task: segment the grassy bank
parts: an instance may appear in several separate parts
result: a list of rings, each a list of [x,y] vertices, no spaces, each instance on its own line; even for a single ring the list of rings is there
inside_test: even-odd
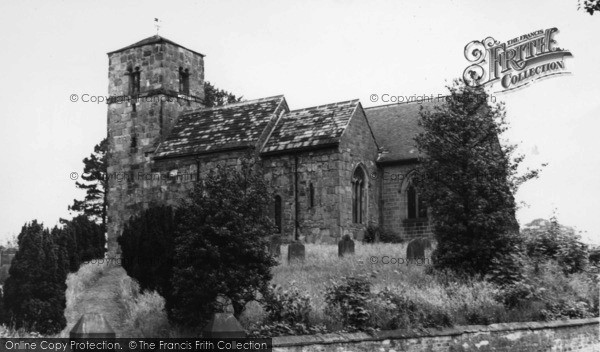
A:
[[[451,274],[432,270],[430,260],[406,262],[406,244],[356,244],[356,253],[340,259],[337,255],[337,246],[310,244],[306,246],[307,256],[305,262],[287,263],[287,246],[282,246],[282,258],[273,271],[272,283],[306,298],[309,306],[308,325],[323,327],[324,331],[339,331],[345,329],[339,315],[332,312],[326,301],[326,293],[331,287],[344,281],[343,277],[364,277],[370,284],[370,290],[374,297],[379,293],[391,293],[396,299],[396,304],[380,300],[370,300],[364,307],[369,314],[369,325],[376,329],[387,329],[399,326],[417,328],[430,326],[484,324],[564,318],[576,318],[586,314],[598,316],[598,281],[594,275],[583,273],[566,276],[551,264],[541,266],[537,272],[531,272],[536,278],[536,287],[515,287],[508,291],[482,279],[460,278]],[[123,268],[105,265],[86,264],[68,278],[66,318],[69,324],[60,336],[68,336],[68,332],[84,312],[98,311],[104,314],[119,336],[142,337],[172,337],[197,335],[198,331],[186,331],[168,325],[164,299],[155,292],[140,293],[138,284],[127,276]],[[240,318],[242,325],[249,331],[257,330],[267,323],[265,310],[258,302],[250,302]],[[28,337],[37,335],[0,327],[0,337]],[[505,301],[507,294],[522,298],[516,305],[508,306]],[[411,318],[399,321],[398,316]]]

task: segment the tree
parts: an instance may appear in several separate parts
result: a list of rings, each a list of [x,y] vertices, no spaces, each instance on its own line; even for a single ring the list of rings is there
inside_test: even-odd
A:
[[[448,88],[450,93],[445,102],[429,110],[422,109],[420,123],[424,130],[414,139],[422,156],[414,180],[420,195],[431,209],[434,231],[438,244],[433,254],[434,264],[436,268],[448,268],[470,274],[485,274],[491,271],[495,259],[509,256],[520,247],[519,227],[515,217],[516,208],[514,194],[521,183],[538,175],[538,170],[528,171],[524,176],[517,176],[518,165],[523,160],[522,156],[512,157],[516,145],[502,145],[498,138],[507,128],[503,104],[489,105],[488,95],[483,88],[467,86],[456,80],[454,85]]]
[[[174,250],[175,212],[170,206],[152,206],[139,215],[129,220],[125,226],[123,233],[118,239],[121,250],[122,266],[126,271],[128,275],[138,281],[142,290],[155,290],[164,297],[170,295],[170,282],[172,273]]]
[[[215,87],[209,82],[205,82],[204,86],[205,94],[205,104],[207,108],[218,106],[221,106],[227,104],[234,103],[242,101],[242,97],[237,97],[233,94]]]
[[[10,275],[4,286],[4,307],[7,314],[7,321],[14,324],[16,328],[24,328],[31,331],[37,331],[44,334],[52,334],[61,331],[66,325],[64,310],[66,306],[66,299],[65,295],[67,270],[68,266],[63,250],[57,245],[53,234],[41,224],[35,220],[30,223],[24,225],[18,237],[18,249],[9,271]]]
[[[81,263],[96,259],[103,258],[105,254],[106,248],[105,227],[91,220],[84,215],[79,215],[70,220],[60,219],[64,225],[63,229],[57,232],[57,240],[67,251],[69,255],[69,265],[70,271],[77,271]]]
[[[107,196],[108,183],[107,172],[107,158],[108,142],[106,137],[101,142],[94,147],[94,151],[90,156],[83,159],[84,169],[81,177],[85,182],[76,182],[76,187],[86,191],[86,195],[83,200],[73,200],[73,204],[69,206],[69,210],[81,213],[91,219],[96,221],[100,221],[104,229],[106,225],[107,209],[108,205]]]
[[[198,326],[206,322],[218,308],[217,297],[221,295],[231,299],[235,316],[239,317],[248,302],[256,299],[257,292],[265,292],[272,275],[269,269],[277,263],[267,251],[267,238],[274,232],[274,225],[266,211],[270,198],[267,184],[260,173],[255,171],[252,164],[244,160],[240,171],[223,167],[211,171],[205,180],[197,183],[189,199],[183,201],[177,214],[177,233],[175,237],[175,255],[172,282],[173,292],[167,303],[170,319],[177,323],[188,326]]]
[[[583,9],[591,15],[593,15],[595,11],[600,11],[600,0],[583,0]],[[582,5],[581,0],[579,0],[578,6],[578,10],[582,8]]]

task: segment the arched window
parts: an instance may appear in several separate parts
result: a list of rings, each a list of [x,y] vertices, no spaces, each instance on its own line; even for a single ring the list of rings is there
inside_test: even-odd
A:
[[[423,200],[419,195],[415,187],[412,183],[408,185],[406,194],[407,194],[408,219],[427,218],[427,208]]]
[[[361,167],[357,167],[353,175],[352,180],[352,217],[353,223],[363,223],[364,213],[365,191],[365,187],[366,185],[364,172]]]
[[[140,68],[136,66],[134,70],[130,69],[129,74],[130,79],[129,80],[129,94],[133,96],[135,96],[139,95],[140,91]]]
[[[282,198],[278,195],[277,194],[274,198],[274,219],[278,234],[282,232]]]
[[[189,74],[189,69],[184,69],[181,67],[179,67],[179,92],[183,94],[189,95],[189,78],[190,72]]]

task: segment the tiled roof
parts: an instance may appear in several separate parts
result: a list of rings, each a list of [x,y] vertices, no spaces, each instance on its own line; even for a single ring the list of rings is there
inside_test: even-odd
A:
[[[283,115],[277,124],[269,139],[261,151],[264,153],[277,153],[275,152],[309,149],[322,146],[335,144],[339,143],[340,138],[359,102],[358,100],[347,101],[297,110],[291,111]]]
[[[205,55],[189,49],[170,40],[166,38],[162,37],[158,35],[155,35],[144,39],[140,41],[125,47],[114,51],[109,52],[108,55],[119,52],[129,49],[142,46],[151,44],[164,43],[168,43],[185,49],[200,55],[204,57]]]
[[[422,130],[418,123],[420,117],[419,112],[421,108],[430,108],[439,103],[432,101],[428,101],[420,103],[416,102],[412,103],[394,104],[365,108],[365,113],[379,146],[382,147],[384,152],[380,154],[378,161],[383,162],[398,161],[417,158],[418,154],[414,138]]]
[[[235,148],[255,146],[259,138],[273,117],[278,107],[283,104],[287,108],[284,97],[281,95],[272,97],[238,103],[207,109],[198,110],[181,116],[171,131],[170,135],[159,145],[155,153],[155,157],[160,158],[187,155],[199,154]]]

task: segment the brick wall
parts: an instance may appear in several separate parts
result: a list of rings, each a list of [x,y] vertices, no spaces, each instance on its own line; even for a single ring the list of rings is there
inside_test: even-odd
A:
[[[419,352],[423,351],[434,352],[467,352],[474,351],[481,352],[496,351],[500,352],[576,351],[600,351],[599,330],[599,318],[546,322],[530,322],[495,324],[484,326],[467,326],[444,329],[405,330],[381,331],[371,335],[364,333],[344,333],[300,336],[278,337],[273,339],[273,352],[335,352],[339,351],[352,352],[391,352],[396,351]]]

